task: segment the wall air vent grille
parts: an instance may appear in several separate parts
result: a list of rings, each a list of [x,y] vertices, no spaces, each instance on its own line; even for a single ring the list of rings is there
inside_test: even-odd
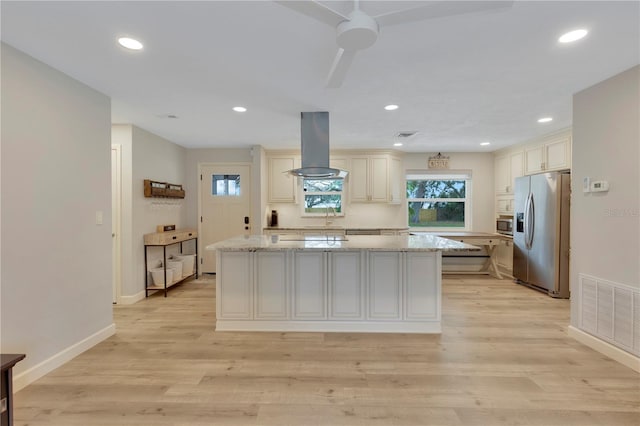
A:
[[[636,355],[640,355],[640,291],[635,288],[579,273],[579,329],[598,337],[615,346]]]

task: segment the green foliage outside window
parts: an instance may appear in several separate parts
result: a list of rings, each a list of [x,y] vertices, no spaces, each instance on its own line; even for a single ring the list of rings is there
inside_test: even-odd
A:
[[[465,228],[466,180],[432,180],[407,180],[406,185],[408,205],[409,227],[432,227]]]

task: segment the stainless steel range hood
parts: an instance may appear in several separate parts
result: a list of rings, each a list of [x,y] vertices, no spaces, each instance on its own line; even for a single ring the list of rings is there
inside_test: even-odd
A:
[[[329,167],[329,112],[301,112],[301,153],[302,159],[301,168],[290,170],[288,173],[295,176],[310,179],[340,179],[346,177],[349,172],[338,169]]]

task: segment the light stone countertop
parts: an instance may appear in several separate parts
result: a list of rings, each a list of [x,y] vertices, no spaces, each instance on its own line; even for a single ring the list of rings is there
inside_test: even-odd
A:
[[[335,231],[356,230],[358,231],[365,230],[398,231],[407,231],[410,229],[407,227],[363,227],[347,226],[329,225],[325,226],[319,225],[310,225],[306,226],[276,227],[266,227],[262,230],[269,231],[319,231],[317,232],[326,231]]]
[[[379,251],[420,251],[424,252],[439,251],[447,252],[458,251],[480,251],[479,247],[432,235],[374,236],[340,236],[336,237],[320,235],[312,236],[288,237],[258,235],[240,236],[206,246],[206,250],[237,251],[258,251],[306,250],[337,251],[362,250]]]

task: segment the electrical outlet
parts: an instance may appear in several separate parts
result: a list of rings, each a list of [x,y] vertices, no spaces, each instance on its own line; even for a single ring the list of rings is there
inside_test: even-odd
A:
[[[102,225],[103,223],[103,212],[101,211],[96,211],[95,219],[96,225]]]

